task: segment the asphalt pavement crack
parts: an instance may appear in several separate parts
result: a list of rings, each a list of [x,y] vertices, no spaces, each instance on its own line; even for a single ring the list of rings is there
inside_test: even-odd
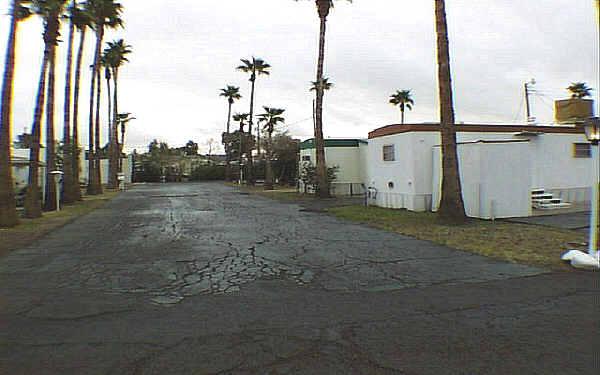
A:
[[[25,315],[27,318],[39,320],[52,321],[69,322],[73,322],[104,317],[122,314],[135,311],[134,309],[123,309],[121,310],[107,311],[90,314],[84,314],[76,316],[63,317],[49,316],[45,316],[41,315],[37,316],[30,316],[31,311]]]

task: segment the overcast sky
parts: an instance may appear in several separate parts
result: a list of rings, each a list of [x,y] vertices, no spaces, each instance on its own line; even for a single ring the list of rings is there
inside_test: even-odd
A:
[[[179,147],[191,139],[199,144],[201,152],[206,152],[209,138],[220,144],[220,135],[226,128],[227,100],[218,94],[228,84],[240,87],[243,98],[234,104],[233,112],[249,112],[250,87],[247,75],[235,70],[242,58],[260,57],[272,66],[270,76],[260,76],[256,82],[255,113],[261,113],[263,105],[285,109],[286,128],[293,136],[303,139],[312,137],[312,94],[309,83],[315,79],[319,22],[314,1],[270,0],[143,0],[121,0],[124,10],[125,29],[107,33],[105,41],[122,38],[134,48],[129,61],[120,71],[119,111],[132,113],[137,119],[131,122],[126,137],[126,149],[144,151],[154,138]],[[598,30],[594,0],[446,0],[456,121],[470,123],[524,123],[523,83],[534,77],[537,82],[531,110],[541,124],[553,122],[553,100],[569,97],[565,88],[573,82],[583,81],[595,89],[598,85]],[[400,121],[399,110],[388,103],[389,95],[397,90],[410,89],[415,102],[413,110],[406,113],[406,122],[439,122],[434,13],[433,0],[402,1],[396,0],[356,0],[351,4],[338,0],[328,19],[325,74],[336,86],[324,95],[324,133],[326,137],[366,137],[370,130]],[[20,24],[14,98],[13,135],[30,130],[43,47],[41,21],[33,18]],[[62,105],[66,43],[60,43],[56,115],[57,137],[62,135]],[[86,68],[80,99],[81,143],[86,144],[89,91],[89,72]],[[9,26],[9,0],[3,0],[0,10],[0,42],[2,67]],[[85,67],[92,63],[94,37],[88,32]],[[63,27],[63,40],[68,31]]]

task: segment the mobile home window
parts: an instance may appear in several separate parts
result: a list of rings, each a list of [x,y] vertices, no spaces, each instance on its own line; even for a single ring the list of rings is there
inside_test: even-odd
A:
[[[309,161],[311,160],[310,155],[306,155],[302,156],[302,161]]]
[[[591,144],[589,143],[574,143],[573,146],[573,157],[576,158],[591,158]]]
[[[395,160],[394,149],[394,145],[384,145],[383,148],[383,160],[386,161],[393,161]]]

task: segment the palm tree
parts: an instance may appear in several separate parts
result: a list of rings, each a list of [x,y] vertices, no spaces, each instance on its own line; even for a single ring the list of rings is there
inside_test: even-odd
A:
[[[75,23],[73,19],[76,6],[76,0],[72,0],[68,9],[69,27],[67,55],[67,63],[65,79],[65,89],[63,115],[63,197],[62,199],[64,203],[71,203],[75,201],[74,193],[73,174],[73,163],[74,163],[72,146],[70,117],[71,111],[71,90],[72,68],[72,59],[74,39],[75,29]]]
[[[242,132],[244,128],[245,122],[248,118],[249,114],[247,113],[237,113],[233,115],[233,119],[235,122],[239,122],[240,126],[239,127],[239,131]]]
[[[117,115],[117,120],[118,124],[116,125],[120,125],[121,133],[121,141],[120,143],[117,139],[118,150],[119,148],[119,153],[122,153],[124,144],[125,136],[126,126],[128,122],[136,119],[135,117],[131,117],[131,113],[122,113]],[[121,166],[120,162],[119,165]]]
[[[242,161],[243,149],[243,138],[245,121],[248,119],[249,113],[236,113],[233,117],[233,121],[239,122],[240,126],[239,127],[239,148],[238,153],[239,161],[239,167],[238,174],[240,177],[240,184],[241,182]],[[251,155],[251,148],[249,147],[249,152]]]
[[[438,216],[442,222],[460,223],[466,221],[458,163],[455,122],[453,104],[447,26],[444,0],[435,0],[435,8],[437,43],[439,92],[440,110],[441,118],[440,123],[442,159],[442,186],[440,206],[438,212]]]
[[[87,28],[91,26],[91,18],[89,13],[86,8],[81,8],[77,5],[71,8],[71,20],[79,31],[80,39],[77,56],[74,84],[73,103],[73,126],[71,147],[72,157],[72,171],[73,175],[72,184],[73,201],[77,201],[82,199],[80,185],[80,167],[79,160],[80,156],[79,143],[79,119],[78,115],[79,111],[79,99],[81,72],[86,33]]]
[[[86,9],[90,15],[93,29],[96,35],[96,46],[92,68],[89,123],[90,141],[89,173],[88,194],[94,195],[102,193],[99,152],[100,147],[99,134],[100,136],[99,105],[99,100],[101,84],[100,77],[100,67],[101,49],[105,28],[116,28],[123,25],[123,20],[119,17],[122,11],[122,7],[120,3],[115,3],[114,0],[88,0],[86,4]],[[94,90],[96,90],[96,111],[94,120]]]
[[[572,83],[567,89],[571,94],[571,98],[574,99],[583,99],[583,98],[591,96],[591,88],[587,87],[587,84],[583,82],[578,82],[576,83]]]
[[[18,223],[18,217],[14,197],[12,172],[12,168],[10,164],[11,155],[11,151],[10,147],[12,126],[11,122],[12,100],[14,73],[15,61],[16,39],[19,21],[26,19],[30,14],[29,9],[22,5],[26,1],[13,0],[11,12],[11,24],[8,39],[2,89],[0,127],[0,227],[12,227]]]
[[[328,81],[330,79],[328,78],[322,78],[324,79],[320,83],[316,81],[311,81],[311,85],[312,85],[309,91],[316,91],[319,89],[321,89],[325,91],[330,90],[334,85],[333,83]]]
[[[252,57],[252,62],[245,59],[241,59],[243,65],[238,66],[237,69],[250,74],[251,90],[250,104],[249,121],[249,133],[251,137],[253,123],[253,108],[254,102],[255,82],[258,75],[268,75],[270,74],[268,70],[271,66],[261,59]],[[247,178],[248,184],[253,185],[254,181],[252,173],[253,162],[252,161],[252,153],[251,150],[248,154],[248,169]]]
[[[110,156],[111,141],[112,139],[112,128],[113,124],[111,120],[112,110],[111,106],[112,102],[111,91],[111,81],[112,75],[110,67],[109,58],[107,55],[106,51],[100,56],[100,66],[104,68],[104,75],[106,83],[107,91],[107,133],[109,136],[109,142],[107,148]],[[116,186],[111,184],[110,177],[109,178],[109,188],[115,188]]]
[[[315,120],[315,129],[314,129],[316,152],[317,183],[316,190],[316,196],[320,198],[325,198],[330,196],[329,189],[329,184],[325,159],[322,118],[323,100],[325,85],[323,74],[326,27],[326,20],[333,5],[333,0],[315,0],[320,21],[319,44],[318,50],[317,71],[315,87],[316,87]]]
[[[32,126],[32,142],[30,152],[30,159],[29,163],[27,196],[25,202],[25,216],[29,218],[34,218],[42,216],[41,209],[40,190],[38,173],[41,132],[41,120],[43,112],[43,106],[45,99],[46,79],[46,75],[50,61],[55,59],[55,52],[59,31],[59,18],[66,0],[34,0],[32,3],[32,12],[42,18],[44,26],[43,41],[44,39],[44,50],[41,70],[39,79],[34,118]],[[54,150],[47,150],[47,153],[52,153]],[[48,171],[50,166],[45,166]]]
[[[229,105],[228,111],[227,126],[227,133],[231,132],[230,131],[230,126],[231,112],[232,106],[235,100],[238,100],[242,98],[242,97],[239,92],[239,87],[228,85],[225,89],[221,89],[221,93],[219,95],[227,98]]]
[[[113,105],[113,118],[111,130],[109,132],[110,139],[109,144],[110,157],[109,158],[109,186],[116,188],[118,185],[117,175],[119,171],[119,152],[117,127],[118,117],[118,75],[119,69],[124,63],[129,61],[125,56],[132,52],[130,45],[125,45],[123,38],[109,43],[104,52],[106,57],[108,68],[112,70],[114,92]]]
[[[404,117],[405,107],[412,111],[412,106],[414,102],[411,96],[410,90],[398,90],[390,96],[389,103],[399,106],[401,114],[401,124],[404,124]]]
[[[239,87],[228,85],[225,89],[221,89],[221,93],[219,95],[227,98],[229,105],[228,110],[227,125],[226,132],[227,136],[224,140],[229,138],[231,113],[232,106],[235,100],[239,100],[242,96],[239,93]],[[226,163],[225,178],[228,182],[230,179],[230,152],[226,152]]]
[[[55,156],[56,150],[54,125],[55,99],[55,83],[56,61],[56,50],[58,45],[58,41],[60,25],[60,17],[64,12],[67,0],[51,0],[45,2],[50,6],[49,11],[49,18],[48,22],[55,24],[56,32],[51,35],[54,39],[48,40],[51,46],[49,58],[48,83],[46,105],[46,169],[44,209],[48,211],[56,210],[58,203],[56,197],[56,185],[54,179],[54,175],[50,173],[56,170]]]
[[[272,190],[274,182],[272,168],[271,164],[272,154],[272,134],[276,125],[279,123],[285,122],[285,118],[281,117],[285,110],[283,109],[272,108],[264,106],[265,113],[259,115],[259,122],[263,121],[267,123],[262,128],[267,131],[268,136],[266,166],[264,190]]]

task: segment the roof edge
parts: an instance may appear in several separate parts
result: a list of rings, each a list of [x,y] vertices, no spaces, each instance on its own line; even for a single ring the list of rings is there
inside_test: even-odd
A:
[[[556,126],[515,125],[464,124],[455,125],[456,132],[502,132],[506,133],[513,132],[539,132],[548,133],[571,134],[584,134],[585,132],[582,126],[575,125],[571,126],[566,125]],[[374,130],[370,132],[368,138],[371,139],[391,135],[413,132],[440,132],[440,124],[392,124]]]

